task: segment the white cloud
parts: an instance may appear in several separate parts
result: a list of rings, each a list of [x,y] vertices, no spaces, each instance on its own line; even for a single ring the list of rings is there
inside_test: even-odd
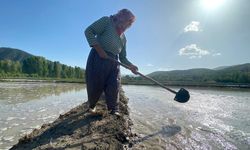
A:
[[[149,63],[145,66],[149,67],[153,67],[154,65]]]
[[[221,53],[214,53],[213,56],[221,56]]]
[[[201,31],[200,24],[200,22],[196,21],[192,21],[191,23],[184,28],[184,32],[197,32]]]
[[[185,47],[180,49],[179,51],[179,55],[182,56],[187,56],[191,59],[197,58],[201,58],[201,57],[206,55],[210,55],[210,52],[208,50],[202,49],[196,46],[198,45],[195,44],[190,44],[192,45],[188,45]]]

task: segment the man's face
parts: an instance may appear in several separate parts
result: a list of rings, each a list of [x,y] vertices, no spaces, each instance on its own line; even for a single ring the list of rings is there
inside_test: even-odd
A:
[[[129,19],[125,24],[127,30],[130,26],[131,28],[131,26],[135,20],[136,19],[133,18]]]

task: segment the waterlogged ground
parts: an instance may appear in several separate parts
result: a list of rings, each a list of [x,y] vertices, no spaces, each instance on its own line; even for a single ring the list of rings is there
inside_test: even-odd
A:
[[[216,88],[188,88],[192,97],[189,102],[185,104],[178,103],[172,100],[175,95],[159,87],[145,86],[123,86],[126,96],[130,98],[129,105],[131,112],[131,117],[134,123],[133,130],[140,135],[140,138],[136,139],[135,144],[133,149],[192,149],[250,149],[250,110],[248,107],[250,104],[250,90],[242,89]],[[86,92],[85,85],[81,84],[35,83],[0,83],[0,149],[8,149],[17,142],[19,138],[25,134],[30,132],[35,128],[39,128],[42,124],[54,121],[59,115],[64,113],[76,106],[86,101],[87,97]],[[180,88],[174,87],[175,91]]]
[[[58,118],[59,114],[63,114],[72,108],[84,102],[86,99],[85,85],[81,84],[76,84],[34,83],[0,83],[0,149],[8,149],[17,142],[19,138],[26,134],[31,132],[35,128],[40,128],[41,124],[52,122],[57,118]]]
[[[242,89],[209,88],[188,88],[192,97],[188,103],[182,104],[173,101],[174,95],[161,88],[146,86],[125,86],[126,95],[130,98],[129,105],[131,109],[131,116],[134,122],[134,130],[142,136],[138,141],[135,147],[141,149],[146,147],[162,149],[246,149],[250,149],[250,107],[250,91]],[[178,90],[178,87],[173,89]]]

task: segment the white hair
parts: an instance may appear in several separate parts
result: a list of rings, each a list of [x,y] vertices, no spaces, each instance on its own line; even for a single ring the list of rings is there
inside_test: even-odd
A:
[[[126,29],[129,27],[126,23],[130,21],[134,21],[135,19],[135,17],[131,11],[127,9],[121,9],[123,10],[119,10],[118,13],[115,14],[110,16],[111,17],[113,22],[116,27],[124,31]]]

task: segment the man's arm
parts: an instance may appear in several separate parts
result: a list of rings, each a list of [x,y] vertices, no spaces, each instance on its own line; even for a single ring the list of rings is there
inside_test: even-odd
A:
[[[128,66],[129,66],[129,68],[135,75],[136,73],[137,75],[138,67],[134,65],[127,59],[126,54],[126,43],[125,43],[123,48],[120,54],[119,55],[119,59],[121,62],[122,63],[123,63]]]
[[[98,42],[96,37],[98,34],[102,34],[105,30],[105,29],[109,22],[108,23],[109,19],[108,17],[104,17],[100,18],[100,19],[96,21],[88,27],[87,27],[85,31],[85,35],[90,46],[91,47],[92,47],[97,51],[98,55],[102,58],[107,58],[107,55]]]

